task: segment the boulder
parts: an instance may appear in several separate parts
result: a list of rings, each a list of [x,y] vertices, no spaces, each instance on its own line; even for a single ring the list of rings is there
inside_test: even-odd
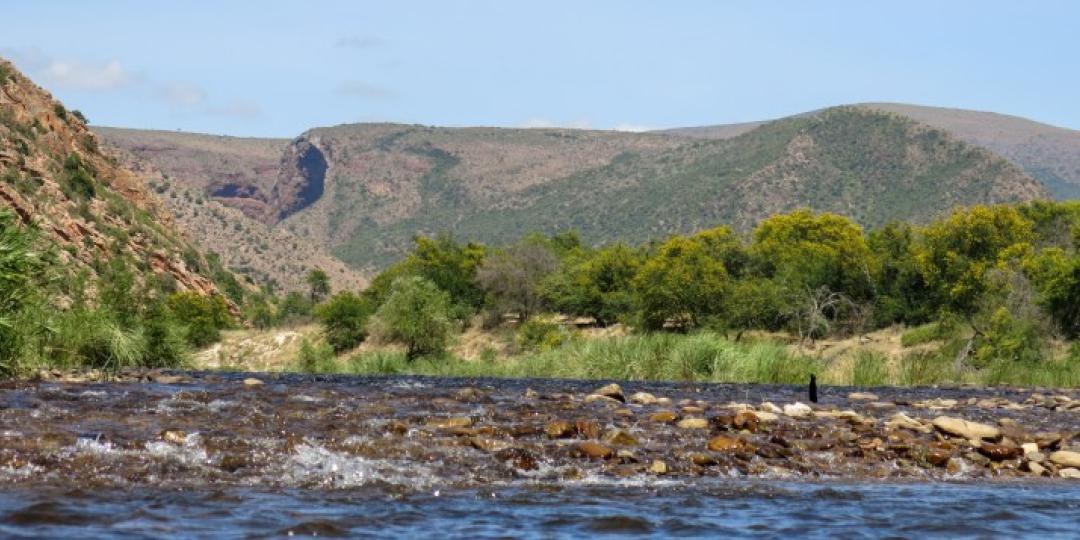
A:
[[[1061,450],[1053,452],[1049,456],[1049,460],[1053,463],[1063,467],[1080,467],[1080,452]]]
[[[980,439],[997,439],[1000,435],[1000,430],[992,425],[973,422],[953,417],[943,416],[935,417],[932,423],[939,431],[952,435],[969,439],[979,440]]]
[[[812,408],[805,404],[800,402],[796,402],[792,404],[786,404],[783,408],[783,413],[788,416],[793,417],[804,417],[813,414]]]
[[[677,426],[684,429],[703,429],[708,428],[709,424],[707,420],[702,418],[687,418],[678,422]]]
[[[623,391],[619,385],[614,383],[611,383],[595,390],[592,394],[614,399],[621,402],[625,402],[626,400],[624,396]]]

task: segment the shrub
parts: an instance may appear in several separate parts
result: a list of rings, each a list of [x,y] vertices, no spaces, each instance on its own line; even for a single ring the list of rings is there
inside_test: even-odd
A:
[[[230,327],[233,321],[225,300],[219,296],[205,296],[192,292],[179,292],[169,296],[167,302],[168,308],[177,319],[186,325],[185,337],[188,343],[195,347],[203,347],[220,339],[220,330]]]
[[[358,345],[366,338],[368,321],[375,310],[368,300],[349,292],[342,292],[331,297],[327,302],[316,309],[316,315],[322,324],[325,337],[327,342],[335,352],[339,352],[350,349]]]
[[[336,360],[333,348],[328,343],[323,343],[313,344],[305,338],[301,343],[301,345],[298,355],[298,364],[301,371],[308,373],[331,373],[337,371]]]
[[[377,332],[383,339],[405,345],[407,356],[410,360],[420,356],[441,354],[445,349],[453,326],[450,315],[450,302],[449,295],[441,290],[430,281],[421,277],[413,276],[400,278],[393,282],[387,299],[374,315]]]
[[[63,172],[60,179],[62,188],[70,200],[83,201],[96,197],[96,189],[93,175],[77,155],[73,153],[68,155],[63,164]]]
[[[565,343],[571,338],[571,334],[563,325],[553,322],[540,320],[533,318],[523,323],[517,328],[516,337],[516,343],[521,349],[533,351],[543,351],[557,348]]]

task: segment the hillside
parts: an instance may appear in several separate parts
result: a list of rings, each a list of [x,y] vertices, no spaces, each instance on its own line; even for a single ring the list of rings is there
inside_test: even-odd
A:
[[[331,255],[318,244],[302,239],[284,228],[270,226],[263,221],[269,212],[268,195],[276,183],[287,140],[222,137],[198,134],[93,127],[105,143],[114,148],[121,161],[147,179],[151,188],[175,218],[179,228],[192,238],[197,238],[201,246],[219,255],[226,266],[239,274],[282,291],[306,290],[305,278],[309,270],[317,267],[325,270],[330,278],[333,290],[357,290],[367,283],[360,274]]]
[[[1041,123],[1019,117],[988,112],[893,103],[864,103],[857,106],[899,114],[948,132],[963,141],[987,148],[1011,160],[1043,184],[1053,197],[1060,200],[1080,197],[1080,132]],[[665,130],[661,133],[702,138],[729,138],[746,132],[762,124],[762,121],[738,124],[690,127]]]
[[[208,277],[210,266],[190,241],[175,231],[171,216],[148,191],[142,178],[99,150],[98,140],[77,111],[68,111],[48,93],[21,74],[8,62],[0,60],[0,208],[12,210],[22,225],[37,229],[45,248],[57,257],[56,269],[70,278],[82,275],[91,278],[86,284],[92,294],[98,276],[111,265],[120,265],[135,273],[136,280],[146,280],[153,276],[166,277],[177,290],[194,291],[204,295],[217,295],[219,290]]]
[[[1045,197],[1048,193],[1028,175],[994,153],[956,140],[949,134],[895,114],[847,107],[762,124],[732,138],[704,139],[655,133],[644,134],[558,129],[442,128],[385,124],[357,124],[310,130],[290,143],[281,158],[277,180],[269,189],[264,182],[251,188],[267,211],[255,216],[325,248],[355,268],[371,270],[393,262],[407,251],[412,235],[449,231],[461,238],[499,244],[531,230],[550,231],[575,228],[591,243],[620,239],[636,242],[729,222],[744,231],[766,215],[801,206],[847,214],[869,227],[895,219],[926,220],[958,204],[1003,202]],[[176,181],[198,186],[198,181],[187,182],[175,163],[144,156]],[[140,138],[108,139],[110,143],[124,145]]]

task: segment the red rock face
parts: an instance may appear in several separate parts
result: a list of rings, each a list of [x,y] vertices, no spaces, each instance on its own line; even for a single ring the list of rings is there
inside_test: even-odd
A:
[[[271,193],[270,203],[271,213],[268,218],[274,221],[280,220],[307,207],[319,200],[324,191],[326,173],[328,165],[322,151],[310,140],[302,137],[296,140],[288,147],[283,156],[278,180]]]
[[[61,259],[92,271],[96,260],[107,260],[117,252],[126,253],[138,260],[147,261],[154,272],[171,274],[181,289],[208,295],[220,293],[211,281],[185,265],[181,254],[192,249],[191,243],[173,230],[173,218],[147,190],[143,178],[118,164],[116,158],[100,152],[97,138],[77,115],[68,111],[47,92],[16,71],[10,63],[0,60],[0,176],[0,207],[10,208],[24,224],[34,224],[62,253]],[[89,196],[77,193],[70,187],[70,172],[64,170],[66,160],[75,160],[88,176],[84,188],[92,192]]]

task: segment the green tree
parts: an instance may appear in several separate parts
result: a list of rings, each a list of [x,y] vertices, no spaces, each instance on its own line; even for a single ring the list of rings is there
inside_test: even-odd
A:
[[[916,255],[916,263],[924,281],[929,285],[935,303],[960,314],[972,314],[978,309],[977,302],[987,289],[986,272],[1032,248],[1030,242],[1033,234],[1032,223],[1011,206],[978,206],[953,211],[948,217],[933,223],[924,229],[922,245]]]
[[[1063,335],[1071,340],[1080,336],[1080,257],[1074,254],[1070,255],[1060,248],[1048,248],[1025,262],[1025,271],[1032,279],[1038,291],[1038,303],[1047,312]]]
[[[912,325],[925,323],[935,317],[940,307],[932,302],[932,293],[917,265],[916,256],[919,245],[918,231],[911,225],[904,223],[892,223],[870,233],[867,244],[875,260],[875,320],[878,325],[901,323]]]
[[[485,250],[483,246],[474,243],[460,244],[454,241],[452,237],[444,234],[434,238],[414,237],[415,249],[406,262],[412,272],[428,279],[441,289],[449,294],[453,303],[474,312],[482,306],[484,296],[476,282],[477,269],[484,260]]]
[[[644,328],[652,330],[661,329],[667,324],[684,329],[699,325],[704,317],[721,313],[725,294],[729,284],[728,273],[722,261],[710,256],[707,244],[700,239],[673,237],[661,245],[658,251],[643,264],[634,279],[633,285]]]
[[[330,293],[331,289],[329,277],[325,271],[320,268],[310,270],[306,278],[306,281],[309,287],[310,293],[310,299],[313,304],[317,304]]]
[[[374,328],[378,335],[386,340],[403,344],[406,348],[408,358],[413,359],[420,356],[441,354],[445,349],[453,326],[451,318],[449,295],[429,280],[418,276],[401,277],[393,282],[387,299],[376,311],[373,321]]]
[[[368,300],[350,292],[346,291],[334,295],[325,303],[316,309],[316,315],[322,324],[327,343],[332,347],[335,352],[341,352],[352,348],[360,344],[367,337],[367,322],[375,310]]]
[[[543,283],[543,294],[555,310],[566,314],[591,317],[601,325],[610,324],[633,310],[632,282],[641,264],[641,256],[634,250],[620,243],[611,245],[573,259],[559,271],[549,276]]]
[[[872,297],[872,259],[861,228],[848,218],[830,213],[815,214],[808,210],[800,209],[787,214],[776,215],[762,221],[754,231],[751,252],[759,272],[765,276],[774,278],[793,294],[798,295],[824,287],[833,292],[841,293],[854,300],[862,300]]]

